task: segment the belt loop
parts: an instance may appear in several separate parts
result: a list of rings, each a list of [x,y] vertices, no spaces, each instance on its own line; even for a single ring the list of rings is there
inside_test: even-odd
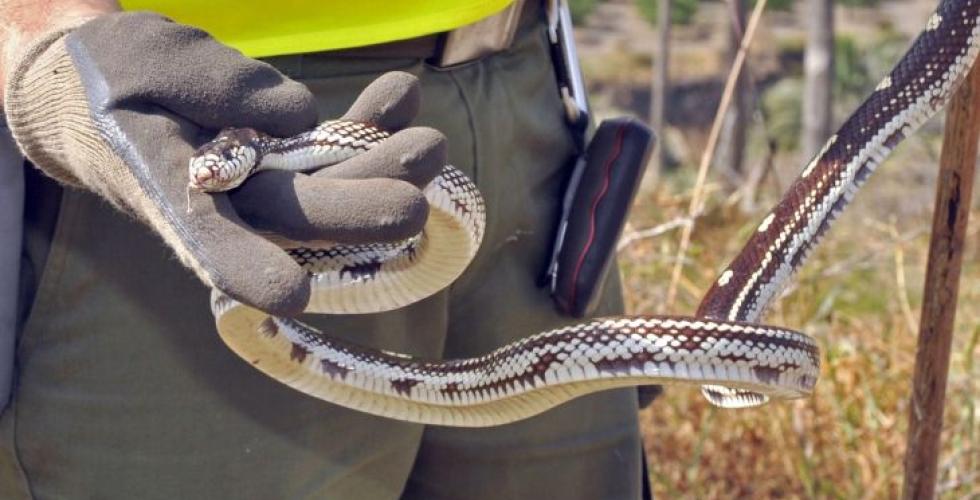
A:
[[[440,37],[440,47],[430,64],[440,68],[458,65],[474,61],[493,54],[507,50],[511,46],[522,17],[526,3],[540,0],[515,0],[511,4],[496,14],[474,23],[457,28]]]

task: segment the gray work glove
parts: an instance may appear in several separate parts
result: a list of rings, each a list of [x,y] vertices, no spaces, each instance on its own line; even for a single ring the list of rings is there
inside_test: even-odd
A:
[[[316,125],[317,117],[313,96],[300,84],[288,79],[267,64],[248,59],[200,31],[149,13],[120,13],[99,17],[82,25],[42,37],[15,64],[6,89],[5,109],[11,130],[27,157],[44,172],[64,183],[89,189],[153,228],[202,281],[239,300],[275,314],[295,314],[304,308],[310,293],[307,275],[284,251],[255,232],[257,228],[296,241],[322,240],[346,243],[399,240],[419,232],[429,210],[420,190],[440,169],[446,157],[444,136],[428,128],[403,129],[385,143],[358,157],[314,175],[270,171],[250,178],[242,188],[229,194],[188,193],[188,162],[196,148],[224,127],[250,127],[278,136],[289,136]],[[403,128],[414,118],[419,102],[418,82],[410,75],[402,73],[383,76],[363,93],[344,118],[372,123],[392,132]]]

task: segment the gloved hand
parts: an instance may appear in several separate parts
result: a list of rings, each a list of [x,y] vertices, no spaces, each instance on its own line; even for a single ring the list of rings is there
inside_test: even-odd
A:
[[[423,227],[429,208],[419,189],[439,172],[446,158],[445,137],[430,128],[403,129],[377,148],[316,175],[268,171],[249,179],[243,187],[229,194],[188,193],[188,162],[196,147],[212,138],[219,128],[249,126],[276,136],[290,136],[317,124],[314,97],[300,84],[290,80],[266,64],[246,58],[202,32],[150,13],[119,13],[98,17],[77,27],[43,36],[20,56],[9,76],[4,103],[10,128],[26,156],[44,172],[66,184],[87,188],[153,228],[202,281],[234,298],[274,314],[295,314],[303,309],[310,294],[307,275],[283,250],[255,232],[256,227],[296,241],[323,240],[346,243],[401,240],[416,233]],[[393,132],[407,126],[417,111],[420,97],[417,82],[410,74],[389,74],[368,87],[344,118],[368,122]]]

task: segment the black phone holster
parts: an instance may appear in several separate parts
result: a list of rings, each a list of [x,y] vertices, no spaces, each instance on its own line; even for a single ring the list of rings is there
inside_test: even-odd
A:
[[[558,309],[568,315],[579,318],[589,315],[596,305],[600,286],[613,260],[616,244],[624,224],[654,143],[653,131],[639,121],[629,118],[618,118],[602,121],[590,141],[586,141],[590,114],[573,34],[570,9],[566,0],[550,0],[546,10],[548,17],[548,34],[559,92],[565,109],[569,130],[573,134],[578,150],[563,199],[561,217],[543,284],[549,284]]]
[[[583,154],[577,161],[570,178],[564,199],[562,215],[547,275],[553,297],[560,311],[574,317],[586,317],[596,306],[601,286],[612,264],[617,242],[622,231],[649,157],[654,141],[652,131],[638,120],[630,118],[617,118],[602,121]]]

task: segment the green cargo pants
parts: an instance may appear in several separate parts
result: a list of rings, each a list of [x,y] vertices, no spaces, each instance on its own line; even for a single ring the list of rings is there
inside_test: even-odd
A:
[[[225,348],[214,331],[207,291],[154,235],[90,194],[69,190],[62,193],[34,172],[29,183],[21,303],[24,313],[18,341],[16,387],[12,403],[0,419],[0,498],[195,498],[480,499],[487,498],[638,499],[642,480],[635,390],[617,390],[586,397],[525,421],[489,429],[452,429],[403,423],[358,413],[300,394],[256,371]],[[419,122],[447,133],[452,163],[475,178],[488,204],[488,232],[480,252],[466,274],[447,290],[402,310],[376,315],[314,318],[309,321],[332,333],[363,344],[435,358],[478,355],[510,341],[570,321],[555,312],[547,292],[534,286],[547,258],[572,144],[563,120],[541,23],[523,27],[510,51],[452,69],[436,69],[411,59],[348,59],[322,54],[280,58],[273,62],[291,76],[305,82],[320,99],[320,117],[339,116],[367,83],[384,71],[399,69],[419,75],[423,88],[423,112]],[[599,314],[613,314],[622,310],[617,278],[611,278]]]

